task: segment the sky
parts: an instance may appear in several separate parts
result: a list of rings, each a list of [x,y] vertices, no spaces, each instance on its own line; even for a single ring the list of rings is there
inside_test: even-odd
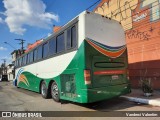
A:
[[[73,18],[85,10],[99,0],[0,0],[0,64],[3,62],[2,59],[6,59],[8,64],[11,63],[11,52],[15,49],[20,49],[21,47],[18,40],[17,42],[15,39],[22,39],[26,40],[24,45],[26,48],[28,43],[33,43],[37,40],[47,37],[51,32],[52,34],[53,26],[53,25],[60,26],[64,25],[65,24]],[[92,11],[96,6],[95,4],[93,7],[88,10]],[[5,42],[9,43],[7,44],[3,43]]]

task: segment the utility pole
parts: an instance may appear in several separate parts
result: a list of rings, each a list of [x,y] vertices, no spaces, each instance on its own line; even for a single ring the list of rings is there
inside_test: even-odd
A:
[[[2,72],[4,75],[7,74],[6,71],[6,67],[5,69],[6,63],[6,59],[1,59],[3,62],[2,71],[4,72]]]
[[[21,49],[23,52],[24,48],[24,44],[26,40],[20,39],[14,39],[20,41],[19,45],[20,43],[22,45]]]

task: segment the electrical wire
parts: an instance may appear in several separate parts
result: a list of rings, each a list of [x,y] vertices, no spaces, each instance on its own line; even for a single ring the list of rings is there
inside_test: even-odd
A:
[[[94,6],[99,2],[102,0],[99,0],[97,1],[87,8],[85,9],[88,10]]]
[[[112,16],[117,16],[115,15],[120,14],[128,9],[130,9],[130,8],[135,6],[147,0],[142,0],[144,1],[138,2],[138,3],[131,6],[128,6],[130,7],[121,11],[122,10],[120,9],[126,5],[125,3],[123,6],[122,6],[116,9],[112,12],[108,14],[104,15],[107,16],[109,15],[112,14],[118,10],[120,10],[118,13],[115,13],[117,14]],[[126,3],[129,3],[133,1],[133,0],[130,1]],[[158,2],[156,1],[152,3]],[[100,8],[103,9],[102,7]],[[110,5],[109,7],[111,7]],[[114,4],[113,3],[113,5],[114,5]],[[104,11],[105,10],[103,10],[103,11]]]

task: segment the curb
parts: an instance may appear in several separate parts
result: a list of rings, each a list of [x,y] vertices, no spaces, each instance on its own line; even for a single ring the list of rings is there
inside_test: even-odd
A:
[[[135,102],[146,104],[154,106],[160,106],[160,100],[150,99],[151,100],[147,99],[140,98],[134,97],[122,96],[120,97],[130,101]]]

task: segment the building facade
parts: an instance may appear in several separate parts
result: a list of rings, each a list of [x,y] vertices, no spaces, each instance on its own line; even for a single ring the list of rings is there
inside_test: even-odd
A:
[[[116,20],[120,22],[121,22],[122,25],[125,31],[127,44],[128,51],[129,67],[130,80],[131,80],[132,87],[139,87],[140,85],[140,81],[146,79],[151,80],[153,88],[156,89],[160,89],[160,0],[102,0],[100,4],[96,7],[94,12]]]
[[[12,64],[8,64],[7,67],[7,72],[8,80],[10,81],[14,79],[14,74],[15,76],[14,71],[14,65]]]

